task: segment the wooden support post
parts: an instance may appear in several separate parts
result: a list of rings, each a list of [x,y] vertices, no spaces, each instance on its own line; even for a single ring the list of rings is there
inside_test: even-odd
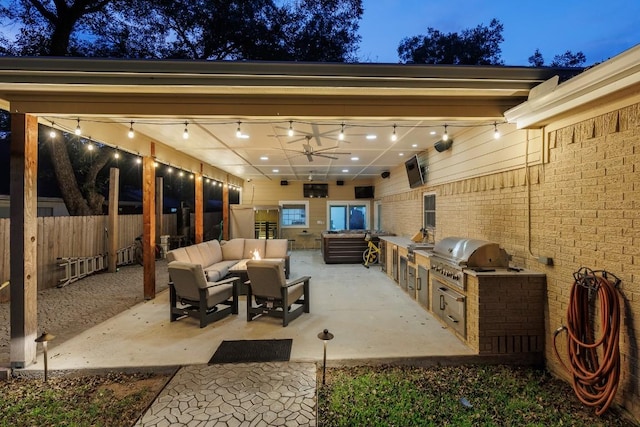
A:
[[[228,184],[225,183],[223,186],[222,201],[223,205],[222,206],[223,233],[223,239],[228,241],[229,237],[230,212],[229,197],[229,191]]]
[[[108,241],[107,245],[108,257],[108,271],[111,273],[115,273],[117,269],[117,257],[119,230],[119,221],[118,217],[119,213],[119,168],[110,168],[109,189],[108,222]]]
[[[10,335],[10,365],[15,368],[23,368],[36,362],[36,344],[35,340],[38,336],[37,307],[37,184],[38,122],[35,116],[13,113],[11,117],[10,170]]]
[[[203,178],[202,173],[195,173],[195,207],[194,218],[195,243],[199,243],[203,241],[204,225],[204,205],[203,198],[204,200],[203,187]],[[201,166],[202,169],[202,163]]]
[[[160,237],[163,233],[163,229],[164,227],[163,223],[164,219],[163,210],[163,177],[157,175],[155,182],[155,202],[156,224],[155,236],[156,242],[160,242]]]
[[[143,277],[144,297],[146,301],[155,298],[155,290],[156,286],[155,279],[155,160],[151,157],[143,157],[143,186],[142,190],[143,218],[143,235],[142,239],[143,251]]]

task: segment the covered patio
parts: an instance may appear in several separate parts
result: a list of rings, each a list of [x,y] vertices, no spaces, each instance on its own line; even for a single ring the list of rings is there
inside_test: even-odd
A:
[[[194,172],[196,191],[195,241],[202,241],[202,180],[208,177],[241,188],[248,179],[280,180],[282,175],[272,176],[271,164],[262,165],[263,151],[272,145],[273,136],[280,142],[277,152],[284,153],[289,150],[278,134],[277,121],[286,120],[306,127],[298,130],[316,140],[318,147],[328,134],[319,131],[325,126],[335,126],[335,122],[363,121],[361,134],[371,128],[407,129],[399,135],[406,147],[398,145],[391,149],[386,141],[363,141],[364,146],[348,140],[351,150],[359,149],[364,163],[345,179],[369,181],[402,162],[397,156],[424,150],[423,135],[415,129],[443,126],[451,139],[469,127],[487,126],[494,130],[499,123],[513,130],[516,126],[504,124],[503,111],[525,101],[531,88],[564,71],[550,68],[503,67],[407,66],[380,64],[308,64],[90,60],[47,58],[0,58],[0,98],[12,117],[11,218],[11,366],[19,368],[29,366],[36,357],[38,276],[35,265],[37,251],[36,214],[37,122],[70,130],[82,123],[82,132],[108,145],[137,154],[142,157],[144,275],[142,284],[145,300],[155,299],[155,259],[150,255],[156,243],[156,187],[153,167],[158,160]],[[235,142],[229,123],[262,122],[261,135],[249,142]],[[286,162],[288,179],[304,180],[307,175],[309,154],[305,152],[297,161],[286,155],[275,162]],[[161,123],[182,121],[196,144],[187,144]],[[322,179],[343,179],[344,166],[338,163],[323,167]],[[223,197],[223,229],[228,233],[228,192]],[[122,138],[135,119],[140,122],[135,139]],[[109,242],[110,257],[116,250],[113,240]],[[110,259],[109,270],[115,272],[115,264]]]

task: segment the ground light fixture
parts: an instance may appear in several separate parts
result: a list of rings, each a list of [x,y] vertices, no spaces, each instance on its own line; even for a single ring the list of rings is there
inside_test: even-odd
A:
[[[48,378],[48,368],[47,343],[55,339],[54,335],[50,334],[45,331],[42,335],[35,339],[35,343],[42,343],[44,355],[44,381],[47,382]]]
[[[327,345],[328,341],[332,340],[335,336],[327,330],[329,329],[324,329],[323,331],[318,334],[318,338],[323,341],[324,352],[323,353],[323,371],[322,384],[325,385],[326,369],[326,363]]]

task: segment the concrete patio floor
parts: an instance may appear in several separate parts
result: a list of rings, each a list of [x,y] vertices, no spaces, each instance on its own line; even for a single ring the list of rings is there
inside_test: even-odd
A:
[[[442,358],[473,355],[472,351],[382,272],[379,267],[366,268],[357,264],[326,265],[318,250],[297,250],[292,253],[291,279],[305,274],[311,276],[311,312],[303,315],[284,328],[278,319],[265,317],[246,322],[246,297],[240,299],[240,313],[201,328],[195,319],[187,318],[174,322],[169,322],[168,291],[159,292],[155,299],[141,303],[51,348],[48,353],[49,369],[125,368],[206,364],[223,340],[292,338],[291,362],[316,362],[322,360],[323,346],[317,336],[325,327],[336,336],[328,345],[327,358],[329,365],[352,364],[410,358]],[[42,370],[44,357],[40,351],[36,364],[29,366],[25,370]]]

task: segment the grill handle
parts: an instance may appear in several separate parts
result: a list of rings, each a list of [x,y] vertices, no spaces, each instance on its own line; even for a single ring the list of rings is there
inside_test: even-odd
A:
[[[454,323],[458,323],[460,322],[453,317],[454,316],[448,315],[447,314],[447,318],[448,318]]]

